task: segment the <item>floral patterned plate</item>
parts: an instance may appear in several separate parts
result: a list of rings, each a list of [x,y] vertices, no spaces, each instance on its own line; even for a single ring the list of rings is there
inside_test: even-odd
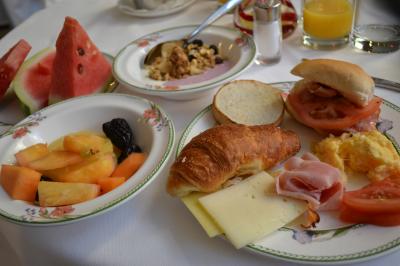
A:
[[[219,53],[224,58],[224,63],[216,66],[199,75],[195,75],[181,80],[163,81],[157,81],[149,78],[147,70],[143,64],[145,56],[151,49],[159,43],[174,40],[178,40],[192,31],[197,26],[182,26],[149,34],[136,40],[129,44],[120,51],[115,58],[113,66],[113,72],[118,81],[134,91],[139,93],[159,96],[170,99],[177,100],[196,99],[222,83],[231,80],[252,65],[254,59],[256,54],[256,48],[253,39],[245,34],[237,30],[219,26],[210,26],[201,33],[197,38],[203,40],[203,43],[216,45],[219,49]]]
[[[286,226],[260,240],[246,246],[244,249],[260,254],[278,259],[307,264],[341,264],[358,262],[374,258],[395,250],[400,247],[400,226],[394,227],[380,227],[371,225],[351,224],[345,224],[339,221],[335,212],[320,212],[321,221],[315,229],[305,230],[298,226]],[[189,124],[183,133],[177,148],[177,155],[192,138],[205,130],[216,125],[210,105],[197,115]],[[400,107],[385,100],[381,110],[381,116],[387,125],[392,121],[392,128],[384,134],[390,139],[399,153],[400,129]],[[299,154],[309,151],[311,144],[322,139],[315,131],[298,123],[286,113],[282,127],[293,130],[300,136],[302,149]],[[292,87],[294,82],[271,84],[285,91]],[[358,184],[353,182],[353,187],[364,185],[365,179],[361,179]],[[375,85],[379,88],[379,82]]]
[[[14,153],[26,147],[38,143],[49,143],[68,133],[86,131],[102,132],[102,124],[114,118],[125,118],[131,126],[134,132],[136,141],[148,156],[145,162],[132,178],[128,179],[125,183],[112,191],[89,201],[74,205],[54,208],[42,208],[26,202],[17,200],[12,200],[0,186],[0,216],[8,219],[13,222],[31,225],[44,225],[61,224],[76,221],[102,213],[115,207],[140,193],[154,179],[164,166],[171,153],[174,142],[174,127],[172,122],[158,106],[147,100],[134,96],[119,94],[98,94],[96,95],[79,97],[55,104],[29,116],[0,135],[0,164],[11,164],[15,163]]]
[[[134,17],[149,18],[156,18],[173,14],[183,10],[193,4],[197,0],[185,0],[175,1],[175,4],[171,6],[164,5],[162,8],[158,8],[154,10],[141,9],[137,9],[134,5],[132,0],[119,0],[117,6],[119,10],[123,13]]]

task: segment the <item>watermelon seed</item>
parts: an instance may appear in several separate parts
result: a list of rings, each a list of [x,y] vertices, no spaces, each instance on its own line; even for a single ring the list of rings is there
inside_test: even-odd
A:
[[[77,50],[79,55],[81,56],[85,55],[85,52],[83,48],[78,48]]]
[[[78,68],[77,69],[79,74],[82,74],[83,72],[83,65],[82,64],[78,64]]]

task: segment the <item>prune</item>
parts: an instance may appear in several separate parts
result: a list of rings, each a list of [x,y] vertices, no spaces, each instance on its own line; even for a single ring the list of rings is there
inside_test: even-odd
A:
[[[192,44],[194,44],[200,47],[203,46],[203,41],[199,39],[196,39],[192,41]]]
[[[223,59],[221,57],[217,56],[216,58],[215,56],[215,64],[222,64],[223,63]]]
[[[213,50],[214,50],[214,55],[217,55],[218,53],[218,49],[216,45],[210,45],[210,47],[209,48]]]
[[[119,157],[118,158],[118,163],[120,163],[130,155],[128,154],[134,153],[138,153],[142,152],[141,148],[137,145],[133,144],[133,145],[122,151]]]
[[[134,142],[133,132],[132,131],[129,125],[125,119],[121,118],[115,118],[110,121],[103,124],[103,130],[106,136],[110,139],[113,144],[121,150],[125,150],[132,146]]]

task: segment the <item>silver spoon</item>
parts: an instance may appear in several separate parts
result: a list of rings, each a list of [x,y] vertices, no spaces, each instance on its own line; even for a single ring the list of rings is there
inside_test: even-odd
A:
[[[230,0],[220,7],[213,13],[208,17],[196,28],[190,34],[185,37],[182,38],[183,42],[181,43],[188,43],[196,36],[205,28],[207,27],[219,18],[225,14],[234,7],[239,4],[242,0]],[[161,55],[161,49],[164,43],[176,42],[178,41],[169,41],[167,42],[159,43],[148,52],[144,60],[144,64],[146,65],[150,65],[155,59]]]

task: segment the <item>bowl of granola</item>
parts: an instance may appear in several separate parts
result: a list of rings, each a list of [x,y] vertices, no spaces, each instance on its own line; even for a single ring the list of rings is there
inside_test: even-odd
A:
[[[114,61],[113,70],[115,76],[120,82],[133,91],[144,94],[160,96],[168,99],[179,100],[195,99],[209,92],[220,84],[233,79],[253,64],[256,53],[256,48],[252,38],[234,29],[218,26],[210,26],[196,37],[198,38],[188,43],[179,40],[193,30],[197,26],[182,26],[149,34],[138,39],[125,46],[117,55]],[[149,65],[144,65],[144,60],[149,51],[159,43],[163,43],[160,55]]]

